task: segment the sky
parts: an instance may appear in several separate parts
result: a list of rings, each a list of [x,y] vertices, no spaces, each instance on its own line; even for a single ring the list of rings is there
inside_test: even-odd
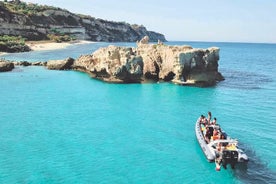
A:
[[[276,43],[276,0],[81,0],[27,0],[25,1],[45,5],[50,5],[66,9],[74,13],[89,15],[94,17],[112,21],[126,22],[132,24],[144,25],[149,30],[164,34],[168,41],[202,41],[225,42],[242,42],[265,43]]]

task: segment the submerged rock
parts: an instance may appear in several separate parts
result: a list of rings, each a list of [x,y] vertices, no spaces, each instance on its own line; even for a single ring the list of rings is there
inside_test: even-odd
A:
[[[135,48],[120,47],[114,46],[109,46],[105,48],[101,48],[93,53],[92,55],[85,55],[78,58],[72,66],[72,69],[83,71],[89,73],[94,77],[109,82],[119,82],[123,83],[138,82],[146,82],[147,80],[162,81],[171,81],[178,84],[184,84],[209,86],[216,84],[217,81],[223,80],[223,76],[218,71],[219,48],[215,47],[204,49],[195,49],[190,46],[169,46],[159,42],[159,44],[148,44],[148,38],[146,38],[136,44],[139,46]]]

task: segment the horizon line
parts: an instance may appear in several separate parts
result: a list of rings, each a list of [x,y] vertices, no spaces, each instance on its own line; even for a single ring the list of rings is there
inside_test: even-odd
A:
[[[198,42],[213,43],[234,43],[249,44],[276,44],[276,42],[256,42],[252,41],[254,42],[244,41],[208,41],[204,40],[206,41],[194,40],[168,40],[165,42]]]

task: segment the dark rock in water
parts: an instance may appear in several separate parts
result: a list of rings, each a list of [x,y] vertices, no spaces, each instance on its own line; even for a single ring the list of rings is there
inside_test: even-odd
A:
[[[35,66],[46,66],[47,64],[47,62],[33,62],[32,65]]]
[[[71,69],[74,62],[74,59],[69,57],[69,58],[62,60],[51,60],[47,62],[46,67],[51,70],[69,70]]]
[[[27,61],[22,61],[18,63],[20,64],[18,65],[23,66],[29,66],[33,64]]]
[[[14,70],[14,64],[12,62],[0,61],[0,72],[4,72],[11,71],[13,68]]]
[[[36,62],[20,61],[15,61],[11,63],[15,64],[13,65],[22,66],[46,66],[47,62],[43,62],[41,61],[39,62],[40,61]]]

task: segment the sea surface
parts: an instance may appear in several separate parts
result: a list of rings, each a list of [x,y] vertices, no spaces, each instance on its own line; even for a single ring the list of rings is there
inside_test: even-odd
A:
[[[226,80],[211,88],[201,88],[175,85],[171,83],[141,84],[109,84],[91,78],[87,74],[74,71],[55,71],[36,66],[24,67],[17,67],[11,72],[0,73],[0,182],[5,184],[22,183],[96,183],[104,184],[117,183],[167,184],[198,183],[251,184],[268,183],[276,183],[276,48],[276,44],[185,42],[167,42],[168,45],[190,45],[196,48],[204,48],[215,46],[220,48],[219,70],[224,76]],[[197,118],[202,114],[206,115],[209,110],[230,136],[239,140],[240,146],[246,152],[250,159],[249,164],[239,165],[234,171],[230,167],[226,170],[215,171],[215,164],[207,161],[196,139],[194,129]],[[89,54],[100,47],[109,46],[109,42],[88,44],[71,46],[61,50],[42,51],[5,55],[0,57],[11,60],[44,61],[52,59],[63,59],[67,57],[77,58],[82,54]],[[112,43],[123,46],[135,46],[135,43]]]

